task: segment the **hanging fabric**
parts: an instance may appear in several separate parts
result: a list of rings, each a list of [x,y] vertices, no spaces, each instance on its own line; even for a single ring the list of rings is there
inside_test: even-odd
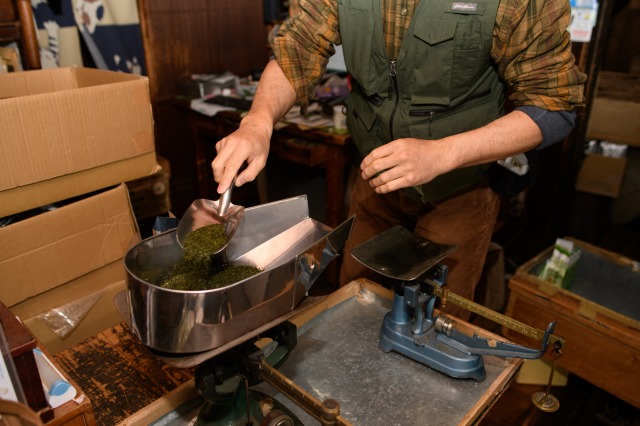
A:
[[[31,0],[31,4],[35,21],[42,68],[70,67],[75,66],[80,67],[84,66],[79,33],[73,16],[71,0],[49,0]]]
[[[39,33],[39,40],[44,69],[54,66],[83,66],[80,38],[96,68],[118,71],[140,75],[146,75],[142,42],[137,4],[135,0],[31,0]]]

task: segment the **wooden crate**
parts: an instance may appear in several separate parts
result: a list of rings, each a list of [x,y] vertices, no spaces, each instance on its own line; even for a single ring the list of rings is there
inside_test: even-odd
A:
[[[552,320],[557,321],[555,334],[566,339],[562,357],[558,361],[559,366],[636,407],[640,407],[640,393],[637,388],[640,381],[640,322],[638,318],[640,307],[638,296],[640,289],[640,265],[635,261],[586,243],[572,239],[582,252],[571,289],[566,291],[536,277],[537,272],[551,255],[553,248],[546,250],[520,267],[509,281],[510,294],[506,314],[513,318],[542,329]],[[504,330],[505,336],[517,342],[530,344],[526,338],[510,330]]]
[[[56,361],[54,357],[40,344],[39,349],[43,352],[55,367],[64,375],[66,380],[76,389],[77,393],[75,398],[53,409],[53,418],[45,423],[46,426],[96,426],[96,421],[93,412],[93,408],[91,400],[83,391],[79,386],[61,366]]]
[[[4,305],[0,302],[0,321],[5,332],[18,375],[29,407],[38,414],[42,421],[48,426],[91,426],[95,425],[91,402],[74,381],[69,377],[65,377],[77,390],[75,401],[70,401],[53,409],[48,405],[33,352],[36,347],[43,352],[59,371],[64,372],[47,351],[29,331]]]
[[[195,391],[192,369],[177,369],[164,364],[151,354],[130,331],[125,322],[106,329],[95,336],[54,355],[55,360],[83,390],[91,402],[93,408],[92,415],[98,425],[114,425],[118,424],[134,413],[150,405],[157,406],[154,402],[187,382],[191,383],[190,387],[185,386],[185,392]],[[167,397],[165,403],[171,404],[175,402],[171,397]],[[131,422],[132,425],[148,424],[150,422]]]
[[[288,161],[310,167],[321,165],[326,161],[326,147],[322,143],[305,140],[297,138],[278,138],[276,143],[273,146],[273,152],[279,157]]]
[[[54,416],[48,405],[44,392],[33,353],[33,349],[37,347],[37,342],[35,338],[29,331],[9,310],[4,304],[0,302],[0,322],[6,337],[8,348],[11,354],[22,389],[28,406],[39,415],[43,421],[49,420]]]

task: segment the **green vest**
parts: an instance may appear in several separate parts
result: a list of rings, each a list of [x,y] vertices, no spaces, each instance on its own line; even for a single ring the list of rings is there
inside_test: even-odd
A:
[[[360,154],[363,158],[375,148],[395,139],[410,137],[428,140],[441,138],[480,127],[502,116],[504,112],[504,87],[490,58],[493,30],[499,0],[468,1],[442,0],[422,0],[417,7],[395,63],[391,64],[386,54],[382,31],[381,0],[338,0],[340,31],[345,62],[352,77],[353,89],[346,101],[348,127]],[[424,202],[435,201],[473,184],[487,172],[489,164],[462,168],[440,176],[427,184],[406,189],[411,196]]]

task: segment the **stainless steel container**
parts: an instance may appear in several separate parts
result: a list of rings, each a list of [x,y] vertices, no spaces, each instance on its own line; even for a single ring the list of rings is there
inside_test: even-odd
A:
[[[261,269],[261,273],[223,288],[199,291],[184,291],[161,288],[154,283],[180,259],[183,253],[173,230],[145,239],[130,249],[124,259],[127,276],[127,298],[130,327],[143,344],[155,350],[170,354],[192,354],[212,350],[228,343],[292,311],[302,300],[318,277],[342,249],[350,233],[354,218],[350,218],[333,230],[325,225],[310,218],[306,195],[245,209],[244,217],[227,249],[228,263],[254,266]]]

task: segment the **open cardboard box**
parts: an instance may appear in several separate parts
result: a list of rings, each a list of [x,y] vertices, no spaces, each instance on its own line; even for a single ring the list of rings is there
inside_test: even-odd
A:
[[[640,105],[637,101],[618,99],[611,99],[604,97],[594,97],[588,123],[587,134],[587,139],[594,139],[605,140],[640,147]]]
[[[577,190],[590,193],[617,198],[620,192],[625,173],[627,162],[626,158],[620,158],[604,156],[599,154],[588,154],[585,158],[578,174],[575,186]]]
[[[129,74],[86,68],[61,68],[0,74],[0,128],[3,151],[0,162],[0,218],[60,200],[80,195],[152,174],[156,171],[156,162],[152,113],[147,78]]]
[[[587,139],[605,140],[617,143],[640,147],[640,102],[638,102],[638,93],[640,93],[640,74],[636,72],[623,72],[602,70],[598,75],[596,93],[592,100],[591,109],[589,113],[587,131],[586,135]]]
[[[40,215],[0,228],[0,299],[15,315],[19,317],[50,352],[56,353],[122,320],[113,302],[113,296],[125,288],[125,274],[123,258],[131,244],[139,241],[139,233],[125,183],[120,185]],[[66,318],[68,328],[61,333],[57,320]]]
[[[24,324],[37,338],[40,343],[52,354],[56,354],[85,340],[112,326],[122,322],[122,318],[114,303],[114,297],[119,293],[126,290],[126,282],[122,280],[111,284],[104,288],[98,289],[96,293],[87,297],[72,301],[37,315],[23,319]],[[60,329],[61,321],[70,311],[74,316],[71,324],[63,324],[71,326],[69,330]],[[51,295],[43,294],[40,299],[53,303],[58,303]],[[19,312],[18,307],[14,311]]]

